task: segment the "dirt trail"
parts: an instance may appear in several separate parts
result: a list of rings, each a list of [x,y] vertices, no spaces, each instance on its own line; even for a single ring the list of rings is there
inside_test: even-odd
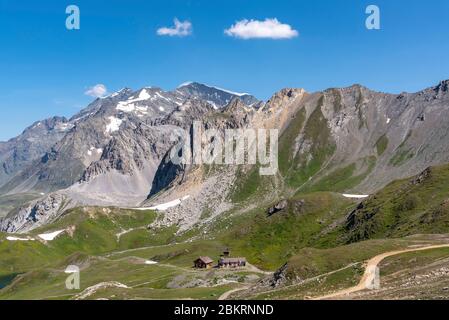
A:
[[[226,300],[230,295],[236,292],[245,290],[249,289],[249,286],[245,286],[243,287],[238,288],[231,290],[230,290],[222,294],[218,299],[218,300],[223,301],[221,300]]]
[[[245,270],[266,275],[270,275],[274,272],[264,271],[253,265],[247,262]]]
[[[435,249],[444,248],[449,248],[449,244],[444,244],[440,245],[436,245],[417,248],[400,250],[383,253],[376,256],[370,259],[367,263],[364,274],[359,282],[356,286],[341,290],[331,294],[313,298],[313,300],[319,300],[339,298],[347,296],[353,293],[367,289],[367,285],[375,276],[375,272],[376,268],[380,262],[386,258],[404,253],[420,251]]]
[[[122,254],[132,252],[149,249],[160,248],[174,246],[181,244],[188,243],[187,241],[185,242],[174,243],[162,245],[148,246],[136,248],[129,249],[121,251],[114,251],[104,255],[104,257],[111,257],[113,256]]]

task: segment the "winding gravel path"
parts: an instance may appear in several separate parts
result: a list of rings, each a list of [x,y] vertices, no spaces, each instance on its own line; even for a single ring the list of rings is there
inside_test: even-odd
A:
[[[435,245],[417,248],[392,251],[377,255],[369,260],[366,266],[365,271],[361,279],[357,285],[349,288],[338,291],[334,293],[314,298],[312,300],[320,300],[342,298],[347,298],[350,294],[361,291],[367,289],[367,285],[374,279],[375,275],[375,271],[378,264],[386,258],[404,253],[420,251],[435,249],[444,248],[449,248],[449,244],[444,244],[442,245]]]

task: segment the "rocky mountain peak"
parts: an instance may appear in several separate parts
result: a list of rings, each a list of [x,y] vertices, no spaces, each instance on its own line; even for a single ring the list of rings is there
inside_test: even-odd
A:
[[[264,111],[270,111],[276,110],[289,104],[296,100],[296,99],[301,97],[305,95],[306,91],[304,89],[300,88],[294,89],[296,88],[286,88],[279,91],[272,96],[267,102],[263,108]]]
[[[238,97],[247,105],[256,104],[258,101],[255,97],[247,93],[242,93],[234,92],[216,87],[203,84],[196,82],[188,82],[179,86],[176,91],[181,93],[187,96],[194,96],[209,102],[211,104],[217,109],[222,108],[229,104],[234,97]]]
[[[449,80],[446,80],[442,81],[436,86],[435,91],[439,93],[447,93],[449,90]]]
[[[104,98],[120,98],[124,96],[127,96],[133,92],[134,91],[130,88],[126,87],[117,91],[106,97]]]
[[[224,112],[233,113],[244,113],[249,112],[255,110],[251,108],[250,108],[238,97],[234,97],[229,103],[229,104],[224,107],[223,110]]]
[[[54,130],[62,132],[66,131],[70,128],[69,121],[64,117],[60,117],[56,116],[54,117],[48,118],[34,123],[23,131],[23,133],[17,139],[26,139],[33,138],[33,136],[44,133],[45,134],[50,131]]]

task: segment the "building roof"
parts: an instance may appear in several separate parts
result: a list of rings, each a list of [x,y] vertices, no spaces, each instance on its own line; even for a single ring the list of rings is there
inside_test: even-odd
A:
[[[245,259],[247,258],[241,257],[237,257],[239,258],[221,258],[220,261],[222,263],[239,263],[248,261]]]
[[[196,260],[195,261],[201,260],[201,261],[206,264],[213,263],[213,260],[209,257],[205,256],[201,256]]]

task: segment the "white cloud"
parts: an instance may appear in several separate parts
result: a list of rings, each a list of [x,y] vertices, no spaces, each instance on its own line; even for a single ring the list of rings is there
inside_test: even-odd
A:
[[[85,95],[86,95],[94,97],[102,97],[107,93],[107,89],[105,85],[102,84],[98,84],[94,86],[89,88],[85,93]]]
[[[177,36],[182,37],[187,36],[192,34],[192,26],[191,22],[187,21],[182,22],[175,18],[174,21],[174,26],[172,27],[164,27],[160,28],[157,30],[157,34],[163,36]]]
[[[237,22],[228,29],[224,31],[227,35],[243,39],[263,38],[274,39],[289,39],[298,36],[298,31],[294,30],[291,26],[287,24],[283,24],[275,18],[270,19],[268,18],[263,21],[255,20],[249,20],[245,19]]]

